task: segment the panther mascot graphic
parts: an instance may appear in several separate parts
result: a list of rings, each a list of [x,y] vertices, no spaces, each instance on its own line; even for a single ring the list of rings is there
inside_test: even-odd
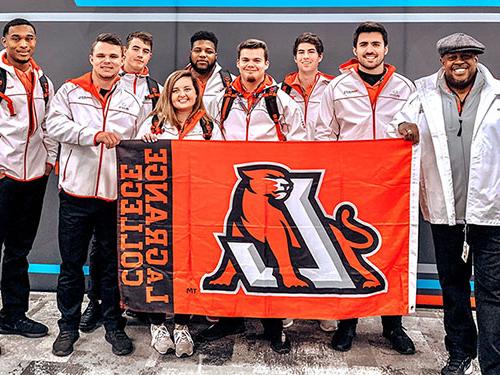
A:
[[[239,179],[233,191],[232,202],[226,220],[224,235],[219,236],[219,240],[225,242],[253,242],[266,266],[271,266],[281,289],[300,291],[315,288],[309,279],[298,271],[301,262],[313,264],[301,232],[286,206],[286,202],[294,188],[293,177],[301,174],[294,173],[279,165],[267,164],[251,164],[237,167]],[[334,218],[321,215],[323,224],[339,253],[339,256],[357,289],[379,290],[384,287],[385,280],[362,256],[371,253],[380,246],[379,234],[371,227],[357,219],[355,210],[351,204],[342,204],[337,207]],[[224,252],[216,270],[202,281],[202,289],[207,290],[234,290],[237,283],[244,277],[240,267],[229,250]]]

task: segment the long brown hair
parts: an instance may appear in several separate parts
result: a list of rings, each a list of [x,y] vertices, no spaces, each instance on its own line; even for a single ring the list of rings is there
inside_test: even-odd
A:
[[[200,88],[197,80],[189,70],[178,70],[169,75],[165,83],[164,88],[160,96],[157,104],[152,113],[152,115],[157,115],[160,123],[169,123],[174,126],[179,130],[181,130],[182,126],[177,116],[177,112],[172,103],[172,93],[175,83],[185,76],[191,78],[196,94],[196,99],[188,119],[190,118],[201,110],[206,111],[203,102],[203,97],[200,93]],[[203,117],[204,121],[211,122],[210,117],[205,113]]]

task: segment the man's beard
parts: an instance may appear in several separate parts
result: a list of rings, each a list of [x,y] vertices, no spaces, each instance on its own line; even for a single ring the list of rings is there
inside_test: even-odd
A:
[[[206,68],[203,68],[197,67],[191,57],[190,59],[190,63],[193,70],[197,73],[201,75],[204,75],[210,72],[211,72],[215,65],[215,61],[214,63],[211,63],[208,61],[207,60],[208,64]]]
[[[477,71],[466,80],[464,81],[458,81],[454,79],[451,75],[449,77],[445,72],[445,79],[449,88],[452,89],[458,90],[462,90],[467,88],[473,85],[474,82],[477,75]]]

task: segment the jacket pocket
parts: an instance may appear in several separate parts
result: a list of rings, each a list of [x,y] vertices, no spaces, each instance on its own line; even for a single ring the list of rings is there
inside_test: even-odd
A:
[[[70,150],[68,157],[66,160],[65,167],[64,165],[63,177],[63,181],[65,181],[66,177],[66,172],[69,162],[73,150]]]

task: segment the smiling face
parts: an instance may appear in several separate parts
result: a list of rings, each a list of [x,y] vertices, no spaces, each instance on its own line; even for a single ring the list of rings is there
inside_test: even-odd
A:
[[[356,45],[353,49],[353,52],[359,63],[359,68],[360,70],[369,74],[381,74],[384,70],[384,58],[388,51],[388,47],[384,43],[382,34],[378,32],[361,32],[359,35]]]
[[[243,84],[248,83],[259,83],[264,80],[265,73],[269,66],[269,61],[265,57],[265,50],[262,48],[256,48],[254,49],[243,49],[240,51],[240,55],[237,61],[237,66],[239,70]]]
[[[89,57],[90,62],[93,68],[93,73],[97,78],[105,80],[114,79],[118,74],[123,62],[123,54],[121,46],[111,44],[103,42],[97,42],[92,53]]]
[[[450,53],[445,55],[440,59],[443,67],[446,80],[450,88],[459,90],[467,88],[473,84],[477,69],[478,58],[476,54],[463,52],[461,53]]]
[[[317,72],[320,62],[322,61],[323,55],[318,53],[316,46],[310,43],[300,43],[297,49],[296,57],[295,55],[294,60],[296,62],[299,72],[304,73]]]
[[[190,62],[192,67],[198,74],[202,75],[212,71],[217,59],[217,55],[215,46],[213,42],[208,40],[199,40],[194,42],[191,51],[190,58]]]
[[[177,112],[187,112],[191,113],[197,97],[195,88],[192,81],[191,77],[183,77],[174,83],[172,90],[171,97],[171,101],[172,105]]]
[[[131,73],[141,73],[145,67],[149,62],[152,56],[152,51],[151,46],[139,38],[133,38],[129,43],[124,53],[125,58],[124,63],[124,71]]]
[[[8,31],[8,34],[4,37],[2,37],[2,43],[7,52],[7,58],[10,63],[16,67],[20,67],[27,64],[35,51],[36,45],[36,37],[34,29],[28,25],[20,25],[16,26],[11,26]]]

